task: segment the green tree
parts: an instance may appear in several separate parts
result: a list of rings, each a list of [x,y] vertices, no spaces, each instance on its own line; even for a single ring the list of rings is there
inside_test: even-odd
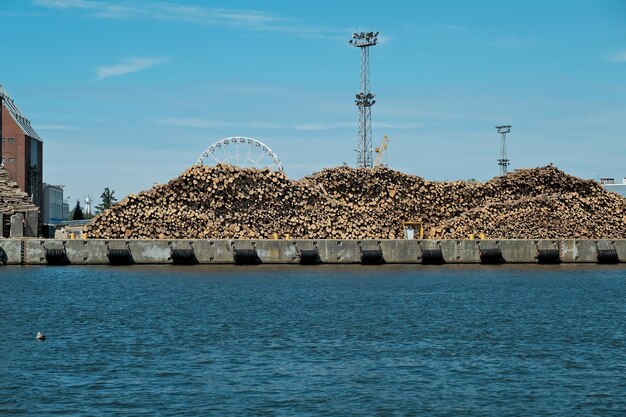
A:
[[[99,213],[107,209],[108,209],[117,201],[114,195],[114,190],[110,190],[107,186],[101,195],[101,199],[102,203],[100,205],[96,206],[96,209]]]
[[[76,205],[72,213],[72,220],[83,220],[85,219],[84,214],[80,205],[80,204],[79,200],[76,200]]]

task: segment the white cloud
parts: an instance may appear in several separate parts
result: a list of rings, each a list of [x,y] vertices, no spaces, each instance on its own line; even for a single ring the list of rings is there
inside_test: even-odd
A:
[[[75,8],[84,9],[90,9],[96,7],[98,2],[86,0],[34,0],[34,4],[45,7],[64,10],[69,9]]]
[[[497,39],[493,42],[493,46],[501,48],[523,48],[530,47],[536,44],[535,40],[528,37],[509,36],[509,37]]]
[[[165,21],[184,22],[217,26],[234,27],[239,29],[248,30],[282,32],[311,37],[327,37],[331,35],[346,34],[345,30],[341,29],[304,25],[289,19],[265,12],[256,10],[241,10],[218,8],[213,8],[191,5],[164,2],[132,1],[122,1],[114,3],[96,0],[33,0],[36,5],[50,9],[65,11],[72,10],[82,11],[93,17],[102,18],[131,20],[136,19],[147,19]]]
[[[610,60],[613,61],[622,62],[626,62],[626,52],[622,52],[611,57]]]
[[[280,129],[280,126],[265,122],[260,121],[244,122],[235,122],[215,121],[199,118],[170,118],[166,119],[157,120],[157,123],[168,125],[183,127],[215,129],[250,128]]]
[[[379,34],[378,37],[378,44],[380,45],[384,45],[390,43],[393,38],[391,35]]]
[[[86,129],[76,127],[72,126],[60,125],[42,125],[40,126],[36,126],[37,130],[48,131],[86,131]]]
[[[421,128],[424,126],[418,123],[393,123],[377,122],[373,122],[373,127],[375,128],[398,129],[416,129]]]
[[[295,130],[308,131],[329,130],[349,127],[352,128],[356,128],[357,124],[356,122],[336,122],[332,123],[313,123],[299,124],[290,127]]]
[[[157,123],[175,126],[197,128],[227,129],[238,128],[256,128],[275,129],[305,131],[321,131],[348,128],[353,129],[357,129],[357,122],[339,122],[317,123],[307,123],[291,125],[283,125],[266,122],[255,121],[249,122],[236,122],[214,121],[198,118],[170,118],[158,120]],[[398,129],[412,129],[421,128],[422,125],[415,123],[397,123],[373,122],[373,128]]]
[[[267,13],[256,11],[223,9],[219,8],[207,8],[190,5],[159,2],[148,2],[144,1],[134,2],[125,1],[114,3],[95,0],[34,0],[35,4],[43,7],[60,10],[69,10],[73,9],[89,11],[92,16],[104,18],[131,19],[148,18],[146,19],[216,23],[250,25],[273,22],[280,19]]]
[[[442,23],[441,28],[445,30],[445,31],[452,32],[466,31],[468,28],[465,26],[453,24],[443,24]]]
[[[119,64],[101,67],[96,68],[96,79],[101,80],[107,78],[141,71],[164,62],[164,59],[156,58],[128,58]]]
[[[356,122],[315,123],[288,125],[283,125],[260,121],[238,122],[218,121],[214,121],[201,118],[168,118],[159,120],[158,119],[157,123],[175,126],[197,128],[227,129],[242,128],[247,128],[254,129],[258,128],[265,129],[312,131],[336,129],[345,127],[356,128]]]

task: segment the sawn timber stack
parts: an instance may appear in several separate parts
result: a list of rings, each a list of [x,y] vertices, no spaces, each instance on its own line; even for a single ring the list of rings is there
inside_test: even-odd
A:
[[[391,239],[403,237],[402,221],[422,221],[430,239],[462,239],[483,233],[486,238],[519,239],[545,238],[612,239],[626,238],[626,199],[614,193],[607,192],[594,181],[580,179],[566,174],[552,166],[521,170],[482,183],[461,181],[435,182],[382,167],[370,169],[341,167],[328,169],[296,181],[290,180],[282,173],[268,170],[243,169],[227,165],[207,166],[195,165],[168,183],[127,198],[95,217],[85,230],[89,237],[98,238],[152,239],[205,238],[221,239],[271,238],[275,235],[304,239]]]

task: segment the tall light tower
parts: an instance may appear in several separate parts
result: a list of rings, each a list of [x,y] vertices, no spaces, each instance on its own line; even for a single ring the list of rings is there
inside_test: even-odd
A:
[[[500,126],[496,126],[497,131],[501,135],[500,150],[500,159],[498,159],[498,164],[500,167],[500,171],[501,175],[506,175],[508,169],[509,161],[506,154],[506,134],[511,132],[511,125],[502,125]]]
[[[354,46],[361,49],[360,91],[356,96],[355,104],[359,109],[358,141],[356,149],[357,157],[357,167],[362,167],[371,168],[373,165],[373,159],[371,117],[371,106],[375,103],[374,96],[369,90],[370,85],[369,74],[369,47],[377,44],[378,32],[362,32],[352,34],[352,39],[348,42]]]

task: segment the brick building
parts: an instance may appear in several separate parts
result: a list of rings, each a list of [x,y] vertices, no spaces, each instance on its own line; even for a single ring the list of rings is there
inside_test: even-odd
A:
[[[1,145],[0,150],[3,164],[21,189],[30,195],[32,200],[39,208],[43,205],[43,159],[42,155],[43,143],[41,139],[32,127],[29,121],[19,110],[12,99],[0,84],[0,105],[1,109],[0,128]]]

